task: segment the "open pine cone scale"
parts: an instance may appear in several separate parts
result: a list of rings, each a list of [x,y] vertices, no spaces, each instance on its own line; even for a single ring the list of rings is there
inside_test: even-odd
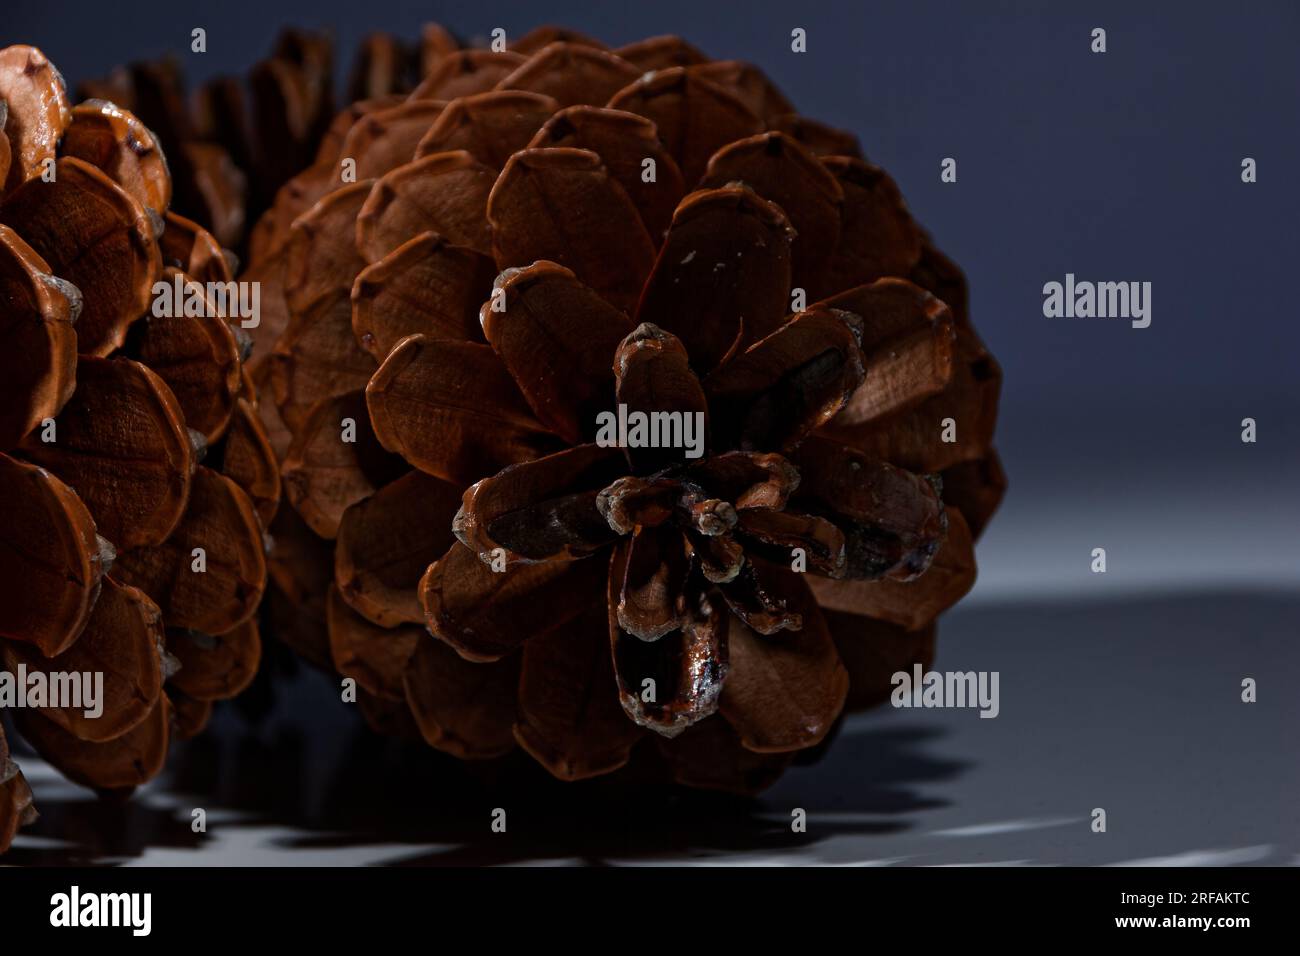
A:
[[[969,324],[963,279],[910,217],[891,178],[864,160],[852,137],[802,117],[756,68],[708,59],[678,38],[660,37],[617,50],[552,30],[525,38],[507,52],[439,48],[408,100],[361,111],[335,153],[287,184],[259,228],[259,252],[248,268],[281,283],[287,323],[265,368],[287,434],[286,494],[335,566],[328,618],[332,663],[391,713],[406,714],[430,745],[464,757],[491,757],[520,745],[554,774],[569,780],[618,770],[637,749],[687,785],[751,792],[773,781],[795,753],[819,746],[844,710],[883,700],[893,671],[931,659],[935,618],[974,584],[973,540],[998,504],[1004,484],[991,443],[1001,373]],[[686,458],[681,448],[604,448],[597,416],[623,406],[630,412],[698,414],[707,426],[700,458]],[[350,162],[360,182],[339,178]]]

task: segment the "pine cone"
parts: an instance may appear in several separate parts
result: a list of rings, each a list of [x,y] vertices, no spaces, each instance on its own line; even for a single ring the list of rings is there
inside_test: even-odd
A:
[[[169,210],[172,183],[155,135],[131,113],[99,99],[71,107],[62,78],[40,51],[24,45],[0,49],[0,105],[6,136],[0,138],[0,333],[3,337],[0,414],[0,660],[8,673],[102,672],[103,714],[92,719],[78,706],[14,710],[18,730],[42,756],[72,780],[103,792],[129,791],[160,772],[171,735],[188,736],[202,728],[213,701],[236,694],[253,676],[261,653],[255,613],[264,587],[263,527],[279,505],[279,475],[243,365],[249,343],[244,332],[228,323],[198,283],[231,282],[230,264],[212,234]],[[30,817],[30,796],[5,747],[0,744],[0,849],[7,846],[16,822]],[[155,282],[181,282],[201,308],[171,317],[154,316]]]
[[[151,131],[170,160],[175,192],[173,207],[181,214],[208,225],[222,245],[242,250],[248,224],[261,214],[282,183],[310,163],[334,113],[331,83],[333,64],[332,42],[326,36],[300,31],[285,31],[277,40],[269,57],[254,65],[246,78],[216,77],[189,94],[180,67],[175,59],[137,62],[114,70],[108,77],[81,82],[77,93],[84,99],[105,99],[134,112]]]
[[[935,618],[974,583],[973,542],[997,506],[1005,484],[991,443],[1001,372],[969,324],[964,278],[911,218],[892,179],[865,160],[852,136],[803,117],[755,67],[709,60],[679,38],[660,37],[613,51],[590,39],[548,27],[502,52],[456,49],[434,28],[423,79],[400,105],[361,104],[337,145],[284,187],[264,221],[250,272],[283,289],[282,334],[259,375],[275,392],[287,499],[320,542],[271,561],[297,591],[333,557],[334,583],[326,608],[333,665],[362,688],[384,727],[415,726],[430,745],[464,758],[491,758],[519,745],[559,778],[574,779],[613,772],[638,752],[686,785],[751,792],[775,780],[794,754],[820,745],[846,707],[866,707],[887,697],[891,673],[932,659]],[[678,448],[609,448],[598,442],[601,412],[700,414],[708,424],[704,456],[691,460]]]

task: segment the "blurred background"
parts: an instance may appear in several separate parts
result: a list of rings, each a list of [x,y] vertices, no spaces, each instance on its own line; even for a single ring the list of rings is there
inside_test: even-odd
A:
[[[268,52],[282,25],[332,30],[341,81],[360,37],[378,29],[415,39],[422,23],[434,19],[465,39],[559,23],[617,45],[655,34],[679,33],[713,57],[751,60],[807,114],[858,134],[868,158],[894,176],[914,213],[969,277],[972,318],[1006,372],[997,438],[1011,490],[978,549],[981,572],[974,593],[940,625],[939,668],[1001,670],[1002,716],[980,721],[974,712],[890,711],[851,718],[822,762],[793,771],[758,802],[716,813],[708,800],[674,798],[669,812],[611,811],[600,787],[540,788],[527,813],[546,824],[502,847],[486,847],[462,810],[513,790],[515,769],[472,774],[444,807],[427,797],[456,767],[370,743],[321,677],[301,673],[252,726],[230,707],[170,775],[129,808],[105,807],[24,759],[46,816],[5,862],[329,863],[680,860],[878,863],[1295,863],[1300,861],[1300,648],[1300,330],[1287,294],[1295,284],[1300,194],[1300,84],[1294,54],[1300,11],[1294,3],[809,2],[666,0],[641,4],[307,0],[92,4],[71,1],[10,6],[0,23],[0,42],[39,45],[75,85],[128,60],[175,55],[191,81],[243,71]],[[1152,326],[1139,331],[1124,320],[1043,318],[1042,285],[1070,272],[1080,279],[1152,282]],[[124,814],[121,840],[106,845],[92,835],[100,814]],[[201,839],[188,831],[189,806],[208,806],[213,833]],[[789,833],[790,807],[810,810],[809,835]],[[1259,703],[1240,703],[1240,680],[1258,679]],[[1109,832],[1090,833],[1088,813],[1107,807]],[[208,53],[189,53],[190,30],[207,29]],[[1107,549],[1107,574],[1089,572],[1092,548]],[[958,182],[939,181],[944,157],[957,159]],[[808,53],[790,52],[793,28],[807,30]],[[1090,52],[1092,28],[1107,30],[1107,53]],[[1241,420],[1257,420],[1258,442],[1241,443]],[[1242,158],[1257,160],[1258,182],[1241,182]]]

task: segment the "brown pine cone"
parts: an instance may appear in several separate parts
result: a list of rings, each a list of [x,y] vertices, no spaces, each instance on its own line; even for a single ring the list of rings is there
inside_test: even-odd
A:
[[[261,655],[255,613],[265,584],[264,527],[279,505],[278,471],[243,364],[249,342],[243,330],[228,322],[198,283],[231,282],[230,264],[212,234],[168,210],[173,186],[157,139],[135,115],[101,99],[71,107],[60,74],[35,47],[13,46],[0,51],[0,112],[6,115],[0,146],[0,327],[0,501],[0,665],[8,674],[103,673],[103,713],[89,718],[83,708],[49,706],[12,712],[19,731],[42,756],[72,780],[100,791],[129,791],[160,772],[171,736],[198,732],[214,700],[232,696],[251,680]],[[0,745],[0,850],[7,846],[15,823],[31,816],[25,783]],[[200,308],[168,318],[154,315],[155,282],[182,282]]]
[[[267,208],[281,185],[312,162],[334,115],[332,42],[326,35],[288,29],[278,37],[269,56],[255,65],[244,78],[218,77],[188,93],[181,69],[174,59],[136,63],[117,69],[106,78],[84,82],[77,89],[82,98],[106,99],[134,112],[152,130],[171,162],[176,193],[174,210],[208,226],[223,245],[243,251],[248,226]],[[357,52],[354,89],[394,92],[409,88],[407,77],[411,55],[380,35],[368,39]]]
[[[709,60],[680,39],[664,36],[612,51],[590,39],[547,28],[501,52],[450,49],[445,33],[432,29],[424,78],[401,103],[359,103],[347,132],[327,139],[317,165],[289,181],[260,225],[250,273],[283,290],[282,333],[257,377],[269,381],[277,404],[286,496],[319,543],[271,561],[299,592],[333,550],[334,585],[326,609],[333,665],[391,713],[404,706],[429,745],[467,759],[497,756],[519,745],[559,778],[607,774],[644,752],[685,785],[751,792],[774,781],[795,753],[820,744],[845,709],[882,701],[892,673],[933,657],[934,619],[974,583],[973,540],[995,510],[1005,485],[991,443],[1001,373],[968,320],[964,279],[910,216],[892,179],[863,158],[852,136],[803,117],[755,67]],[[630,412],[699,414],[708,425],[701,458],[676,449],[602,447],[599,416],[620,406]]]

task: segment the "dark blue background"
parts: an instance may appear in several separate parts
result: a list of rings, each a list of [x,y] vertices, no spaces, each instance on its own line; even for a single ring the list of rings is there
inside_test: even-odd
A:
[[[193,80],[244,69],[267,52],[282,24],[324,27],[336,34],[340,76],[358,39],[370,29],[415,38],[421,23],[436,19],[463,37],[483,36],[499,25],[515,36],[545,21],[576,27],[615,45],[657,33],[678,32],[715,57],[749,59],[765,69],[804,113],[857,132],[869,157],[891,171],[916,214],[969,275],[974,318],[1007,372],[999,439],[1014,493],[984,546],[985,589],[990,573],[1067,588],[1099,534],[1129,569],[1106,584],[1176,583],[1190,576],[1300,574],[1297,446],[1300,336],[1293,305],[1300,170],[1300,75],[1295,58],[1300,6],[1294,3],[784,2],[479,2],[468,4],[325,0],[39,4],[23,0],[0,21],[0,41],[37,43],[73,82],[103,74],[122,60],[175,54]],[[1141,331],[1122,321],[1043,318],[1041,288],[1068,271],[1082,279],[1152,281],[1153,324]],[[1259,420],[1260,443],[1241,445],[1239,421],[1247,415]],[[1090,53],[1090,31],[1097,25],[1108,30],[1108,53]],[[1258,183],[1242,184],[1239,163],[1247,155],[1258,160]],[[208,53],[189,53],[189,30],[208,30]],[[940,160],[958,159],[958,183],[940,183]],[[808,30],[808,53],[790,52],[790,29]],[[1199,538],[1187,526],[1204,522]]]
[[[414,39],[422,22],[435,19],[462,36],[484,35],[498,25],[514,36],[545,21],[571,25],[614,45],[665,31],[680,33],[715,57],[748,59],[766,70],[805,113],[858,132],[869,157],[894,174],[915,212],[970,274],[975,317],[1008,370],[1010,414],[1022,400],[1059,396],[1077,410],[1106,398],[1142,404],[1165,389],[1202,408],[1221,397],[1294,399],[1298,332],[1283,293],[1295,258],[1300,169],[1300,71],[1296,64],[1300,9],[1295,3],[1164,3],[706,2],[584,3],[567,1],[461,3],[321,0],[40,4],[19,0],[0,21],[0,41],[39,44],[74,84],[128,59],[176,54],[193,79],[243,70],[267,52],[280,25],[329,27],[336,35],[341,72],[358,37],[377,28]],[[1070,271],[1084,277],[1154,281],[1154,326],[1139,334],[1120,323],[1050,322],[1041,316],[1041,285]],[[959,159],[959,183],[940,184],[938,161],[947,155]],[[1238,176],[1243,155],[1259,160],[1259,183],[1245,187]],[[189,53],[189,31],[197,25],[208,29],[208,53]],[[788,34],[795,25],[809,31],[808,54],[792,54]],[[1088,33],[1096,25],[1108,29],[1108,53],[1091,54]]]
[[[282,24],[330,27],[338,40],[340,78],[362,33],[382,28],[413,39],[427,19],[467,37],[560,22],[616,45],[658,33],[680,33],[714,57],[753,60],[809,115],[857,132],[869,157],[894,175],[915,213],[969,276],[974,319],[1006,370],[998,442],[1012,483],[1009,498],[980,545],[981,583],[941,627],[939,667],[1000,668],[1004,677],[1001,719],[885,711],[854,720],[827,763],[791,774],[772,794],[773,818],[788,820],[788,805],[803,805],[848,829],[812,859],[1103,862],[1153,858],[1190,862],[1295,862],[1296,591],[1300,577],[1300,338],[1294,301],[1300,185],[1300,3],[806,2],[398,2],[343,0],[108,3],[5,1],[0,41],[39,44],[75,84],[126,60],[176,54],[193,80],[243,70],[266,53]],[[1044,319],[1041,286],[1069,271],[1081,279],[1153,282],[1153,325],[1136,331],[1124,320]],[[272,862],[288,847],[319,863],[366,857],[309,841],[233,842],[227,852],[241,862]],[[318,755],[303,766],[351,757],[314,722],[341,719],[321,706],[297,708],[295,736]],[[1115,836],[1099,841],[1085,827],[1090,807],[1110,806]],[[1239,680],[1260,679],[1259,706],[1239,704]],[[208,29],[208,54],[188,53],[192,27]],[[1090,550],[1108,548],[1108,574],[1089,573]],[[1259,443],[1240,443],[1240,420],[1258,419]],[[939,162],[958,159],[959,183],[941,184]],[[808,30],[808,53],[790,53],[790,29]],[[42,797],[49,835],[61,831],[59,809]],[[1107,29],[1108,53],[1090,53],[1090,30]],[[1241,183],[1240,161],[1257,159],[1259,183]],[[144,858],[173,863],[205,859],[181,852]],[[219,774],[227,789],[251,776]]]
[[[1006,370],[999,440],[1014,492],[985,542],[983,593],[995,574],[1007,588],[1034,581],[1053,588],[1094,587],[1079,556],[1099,543],[1119,552],[1121,574],[1106,578],[1106,586],[1168,584],[1220,573],[1249,580],[1300,576],[1299,484],[1300,334],[1292,303],[1300,200],[1300,76],[1295,57],[1300,11],[1296,3],[782,2],[483,2],[463,3],[322,0],[39,4],[23,0],[0,21],[0,41],[40,45],[74,84],[126,60],[175,54],[193,80],[243,70],[267,53],[281,25],[325,27],[336,35],[340,78],[359,37],[374,29],[416,38],[421,23],[436,19],[463,37],[484,36],[498,25],[514,36],[547,21],[578,28],[614,45],[659,33],[678,32],[715,57],[755,61],[810,115],[857,132],[869,157],[895,176],[914,212],[969,274],[974,318]],[[1154,322],[1144,331],[1118,320],[1044,319],[1041,310],[1043,284],[1070,271],[1081,279],[1152,281]],[[1260,443],[1242,445],[1239,422],[1248,415],[1259,421]],[[189,32],[197,25],[208,30],[208,53],[189,53]],[[1247,155],[1258,160],[1258,183],[1242,184],[1239,163]],[[1100,25],[1108,32],[1108,53],[1090,53],[1090,31]],[[940,160],[958,159],[958,183],[940,183]],[[791,53],[790,30],[808,30],[808,53]]]

